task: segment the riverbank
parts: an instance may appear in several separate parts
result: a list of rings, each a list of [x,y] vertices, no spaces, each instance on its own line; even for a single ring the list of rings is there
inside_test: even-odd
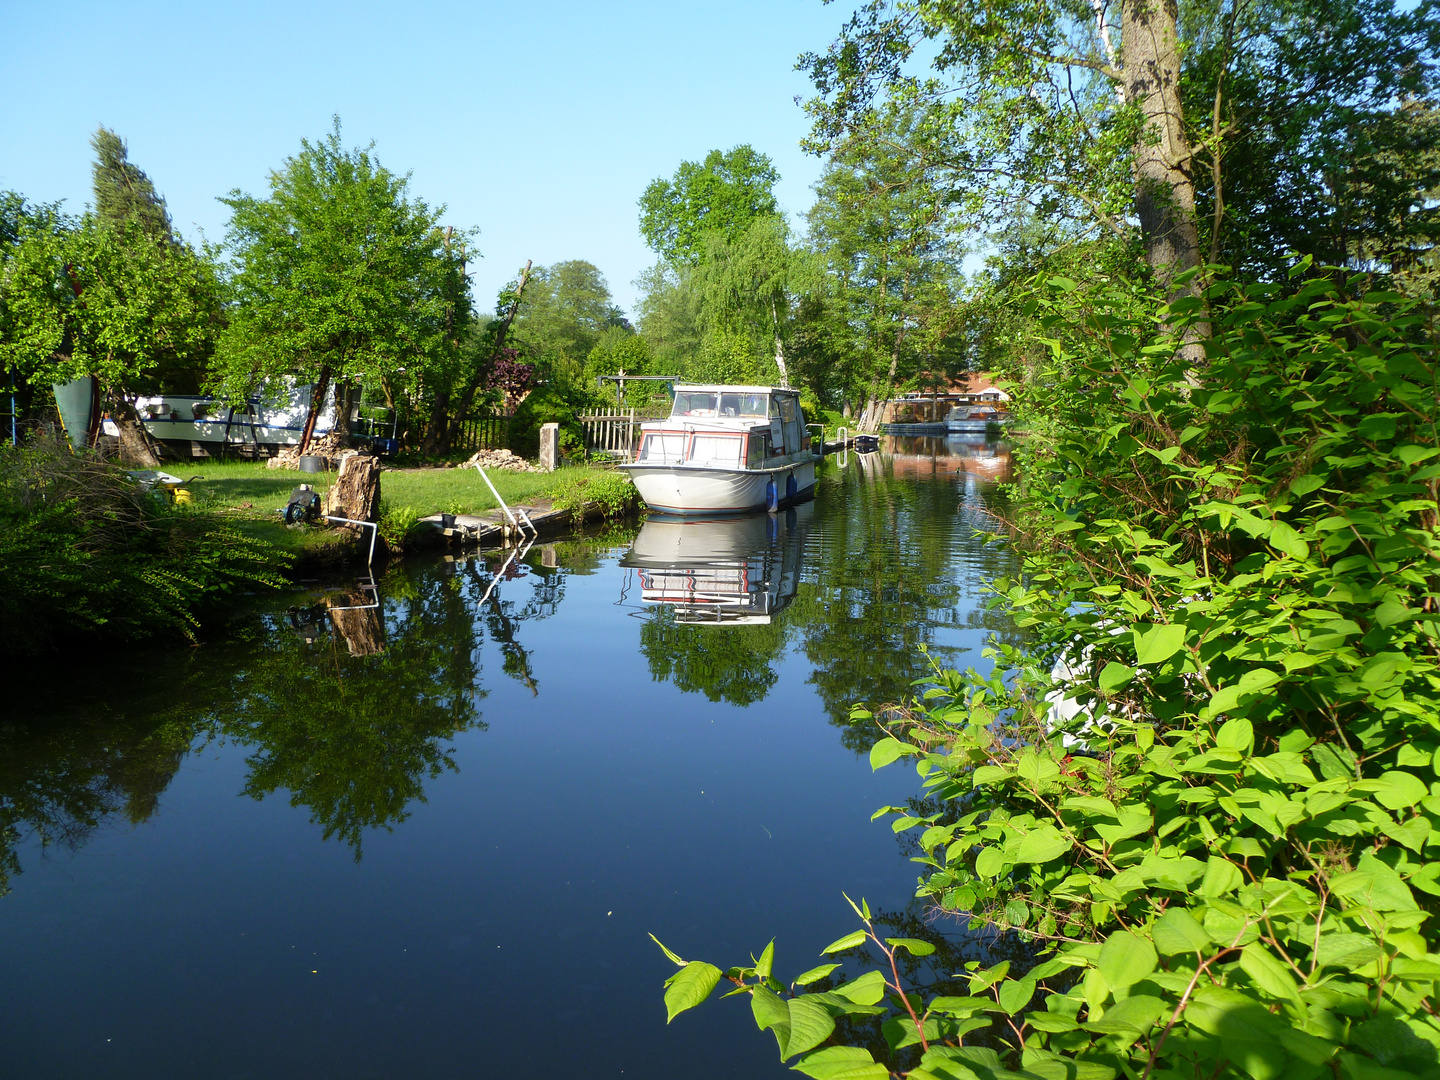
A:
[[[254,462],[221,462],[205,464],[184,473],[195,508],[223,519],[244,534],[273,545],[293,557],[290,577],[306,577],[365,558],[363,548],[349,529],[284,525],[280,513],[295,486],[308,483],[323,496],[335,479],[336,472],[312,474],[275,470]],[[473,540],[500,539],[501,508],[482,477],[473,469],[443,467],[385,468],[381,474],[381,532],[390,547],[411,551],[445,546],[460,539],[439,527],[440,514],[454,515],[474,532]],[[570,466],[551,473],[492,470],[486,474],[507,506],[522,507],[548,536],[563,532],[570,524],[627,513],[635,508],[633,491],[624,475],[594,466]]]

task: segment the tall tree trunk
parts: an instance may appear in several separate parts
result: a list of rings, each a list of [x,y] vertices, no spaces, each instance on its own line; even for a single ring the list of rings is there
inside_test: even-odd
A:
[[[331,430],[331,434],[345,440],[351,433],[351,414],[353,409],[356,384],[352,378],[336,379],[336,394],[335,421]]]
[[[1146,260],[1170,301],[1202,293],[1198,274],[1182,284],[1177,277],[1202,265],[1195,209],[1194,156],[1184,127],[1180,85],[1180,58],[1175,0],[1123,0],[1121,28],[1125,99],[1139,106],[1144,120],[1134,153],[1136,208]],[[1192,323],[1180,350],[1192,367],[1204,362],[1202,339],[1210,336],[1208,323]]]
[[[328,391],[331,373],[329,365],[324,365],[312,393],[299,447],[298,454],[304,455],[308,449],[319,413],[323,406],[325,396]]]
[[[121,463],[151,469],[159,468],[160,462],[157,447],[146,429],[135,408],[134,403],[122,386],[107,387],[111,416],[119,433],[119,454]]]
[[[512,303],[497,332],[495,345],[491,356],[474,374],[458,401],[456,407],[452,412],[446,439],[447,445],[453,441],[465,419],[472,404],[480,383],[486,372],[488,364],[498,357],[503,349],[509,328],[518,309],[522,293],[529,276],[532,263],[528,260],[522,273]]]

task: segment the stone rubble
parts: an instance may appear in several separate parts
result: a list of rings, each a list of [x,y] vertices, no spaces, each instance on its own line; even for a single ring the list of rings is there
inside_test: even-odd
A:
[[[501,449],[482,449],[473,454],[462,466],[467,468],[478,464],[487,469],[496,469],[521,472],[540,472],[540,468],[507,449]]]

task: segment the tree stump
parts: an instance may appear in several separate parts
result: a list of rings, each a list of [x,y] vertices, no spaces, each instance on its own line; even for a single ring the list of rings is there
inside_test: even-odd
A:
[[[378,522],[380,497],[380,466],[377,459],[368,455],[352,454],[342,459],[336,480],[329,492],[327,500],[327,514],[357,521]]]
[[[374,598],[362,590],[342,597],[332,597],[327,600],[328,613],[335,630],[345,642],[351,656],[366,656],[380,654],[385,648],[384,624],[378,608],[368,606],[374,603]]]

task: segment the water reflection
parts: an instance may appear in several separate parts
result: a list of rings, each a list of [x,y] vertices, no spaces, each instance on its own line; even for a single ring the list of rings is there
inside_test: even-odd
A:
[[[151,652],[96,665],[57,702],[39,678],[16,690],[12,723],[0,729],[0,891],[20,867],[14,850],[24,837],[74,850],[107,819],[146,821],[187,752],[230,745],[244,750],[242,793],[257,801],[281,796],[360,860],[366,835],[406,822],[436,777],[459,770],[454,743],[463,732],[487,730],[480,707],[498,679],[515,681],[532,701],[546,696],[536,657],[544,621],[569,617],[610,636],[638,623],[637,651],[647,679],[731,705],[752,706],[772,694],[785,669],[809,684],[844,746],[863,753],[875,735],[847,723],[852,704],[901,700],[927,672],[921,644],[942,663],[973,664],[985,636],[1013,637],[1015,628],[981,604],[980,583],[1015,569],[1009,549],[975,539],[995,526],[996,502],[1005,496],[990,480],[1009,473],[1007,445],[935,438],[886,437],[880,452],[827,463],[818,500],[777,515],[697,523],[652,521],[629,533],[544,546],[527,553],[501,552],[395,567],[381,579],[305,595],[202,650],[170,654]],[[567,613],[567,580],[614,574],[611,607]],[[626,671],[587,671],[598,693],[622,697],[633,691]],[[488,679],[481,660],[486,644],[494,650]]]
[[[648,520],[642,527],[632,547],[619,565],[638,570],[642,603],[669,605],[675,622],[705,625],[768,625],[795,597],[800,574],[804,537],[816,507],[809,501],[780,515],[757,515],[708,521]]]

